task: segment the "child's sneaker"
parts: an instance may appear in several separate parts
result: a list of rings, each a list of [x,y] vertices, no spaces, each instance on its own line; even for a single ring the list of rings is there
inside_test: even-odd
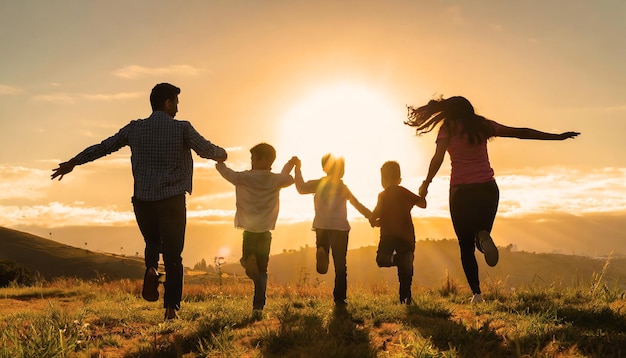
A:
[[[319,274],[326,274],[328,270],[329,262],[329,254],[323,247],[319,247],[317,250],[316,255],[316,269]]]
[[[483,230],[478,233],[477,238],[478,243],[480,251],[484,252],[485,259],[487,264],[492,267],[498,263],[499,255],[498,250],[493,241],[490,235],[487,231]]]
[[[389,255],[391,254],[387,254],[377,253],[376,260],[378,267],[390,267],[395,266],[394,262],[394,258],[395,254]]]
[[[259,273],[257,264],[256,255],[252,254],[247,257],[247,259],[241,258],[240,261],[241,265],[244,267],[246,275],[251,279],[255,281],[258,277]]]
[[[159,296],[158,287],[159,281],[159,275],[156,269],[152,267],[147,268],[145,273],[142,291],[142,296],[146,301],[153,302],[158,300]]]
[[[482,294],[474,294],[471,300],[472,305],[473,304],[482,303],[484,302],[484,300],[481,295]]]

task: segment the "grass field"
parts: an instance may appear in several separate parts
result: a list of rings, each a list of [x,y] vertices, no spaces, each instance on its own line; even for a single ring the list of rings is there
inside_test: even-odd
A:
[[[128,279],[113,281],[61,279],[31,287],[0,288],[0,357],[619,357],[626,356],[626,293],[619,288],[606,287],[598,275],[592,287],[527,287],[512,289],[492,283],[484,289],[485,304],[468,304],[470,293],[450,278],[444,279],[439,288],[424,290],[414,287],[414,303],[408,306],[397,303],[397,282],[372,283],[366,287],[349,287],[347,309],[335,310],[329,288],[302,281],[291,286],[269,284],[267,305],[261,317],[254,316],[251,307],[252,283],[248,280],[224,278],[220,284],[215,276],[195,275],[187,279],[178,320],[164,321],[161,303],[149,303],[141,299],[141,281]]]

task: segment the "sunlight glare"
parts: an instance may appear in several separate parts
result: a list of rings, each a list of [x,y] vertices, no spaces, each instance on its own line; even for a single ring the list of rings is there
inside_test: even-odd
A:
[[[350,84],[337,84],[318,88],[290,107],[283,117],[281,123],[279,144],[282,152],[298,156],[302,161],[302,170],[305,181],[323,176],[320,161],[324,154],[329,153],[346,158],[345,182],[360,201],[367,205],[375,204],[377,192],[381,191],[379,168],[386,160],[397,160],[402,167],[403,177],[410,171],[409,164],[414,167],[413,159],[417,156],[415,150],[408,142],[414,140],[414,132],[403,124],[406,112],[404,104],[395,104],[376,90],[364,85]]]
[[[223,246],[219,248],[217,252],[217,257],[221,257],[226,258],[230,256],[231,252],[231,248],[228,246]]]

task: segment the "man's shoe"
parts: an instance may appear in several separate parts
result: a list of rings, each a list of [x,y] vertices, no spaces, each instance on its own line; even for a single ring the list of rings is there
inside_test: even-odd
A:
[[[258,309],[254,308],[252,314],[252,319],[255,321],[259,321],[263,319],[263,309]]]
[[[329,254],[323,247],[319,247],[317,250],[316,255],[316,269],[319,274],[325,274],[328,272],[329,260]]]
[[[478,233],[477,238],[478,243],[484,254],[486,262],[489,266],[493,267],[497,264],[499,259],[499,255],[498,250],[493,241],[490,235],[487,231],[483,230]]]
[[[474,294],[471,300],[472,305],[473,304],[482,303],[484,302],[484,300],[481,295],[482,294]]]
[[[257,264],[256,255],[252,254],[247,257],[242,263],[245,269],[246,274],[250,279],[255,280],[259,277],[259,272]]]
[[[159,296],[158,288],[159,280],[159,275],[156,268],[151,267],[147,268],[145,273],[144,278],[142,293],[142,297],[147,301],[153,302],[158,300]]]
[[[176,309],[172,308],[166,308],[164,318],[166,320],[170,320],[177,319],[180,317],[178,317]]]

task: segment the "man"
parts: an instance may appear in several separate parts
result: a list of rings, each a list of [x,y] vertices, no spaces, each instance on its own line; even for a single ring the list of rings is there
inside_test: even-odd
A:
[[[151,90],[150,101],[153,112],[148,118],[131,121],[114,135],[95,145],[88,147],[70,160],[60,164],[53,172],[51,179],[59,177],[59,181],[76,166],[98,159],[128,145],[132,151],[131,161],[134,180],[134,192],[132,200],[137,222],[145,241],[145,257],[146,271],[143,285],[142,296],[149,301],[158,301],[158,268],[159,252],[163,253],[166,275],[164,298],[165,319],[176,319],[182,295],[183,279],[182,255],[186,223],[186,208],[185,193],[191,193],[193,168],[191,149],[204,158],[223,161],[228,157],[225,150],[202,137],[188,121],[174,120],[178,108],[180,88],[167,83],[159,83]]]

